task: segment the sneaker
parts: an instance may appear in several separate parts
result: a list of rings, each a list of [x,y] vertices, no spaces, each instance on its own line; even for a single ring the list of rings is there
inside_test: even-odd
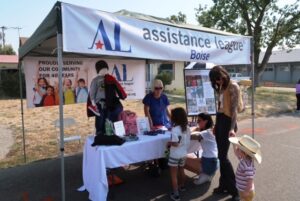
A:
[[[93,112],[96,116],[100,116],[100,114],[98,108],[95,106],[91,105],[87,107],[89,108],[88,109]]]
[[[199,179],[194,180],[194,184],[199,185],[204,184],[202,183],[210,182],[212,179],[212,177],[206,174],[200,174],[198,178]]]
[[[225,194],[229,194],[229,192],[223,187],[218,187],[213,190],[213,194],[219,194],[220,195]]]
[[[174,201],[180,201],[180,199],[179,195],[175,195],[173,192],[170,194],[170,198]]]

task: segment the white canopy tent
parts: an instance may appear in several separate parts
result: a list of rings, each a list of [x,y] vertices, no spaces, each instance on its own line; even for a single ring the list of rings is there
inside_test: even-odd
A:
[[[25,57],[56,57],[59,65],[59,91],[60,103],[59,108],[60,130],[61,172],[62,200],[65,200],[64,161],[64,142],[63,107],[62,75],[63,57],[90,57],[113,58],[129,58],[153,60],[186,61],[205,63],[224,64],[251,64],[251,38],[197,26],[190,25],[176,24],[167,20],[151,16],[125,11],[124,10],[117,13],[109,13],[59,2],[57,2],[44,20],[33,34],[19,50],[19,60],[21,64]],[[252,105],[252,114],[254,114],[253,109]]]

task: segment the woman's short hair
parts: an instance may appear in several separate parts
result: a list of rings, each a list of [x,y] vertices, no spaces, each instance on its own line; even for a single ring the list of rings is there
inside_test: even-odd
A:
[[[153,85],[152,89],[153,91],[155,87],[162,87],[163,89],[164,85],[163,87],[163,83],[160,79],[156,79],[153,81]]]
[[[206,113],[202,113],[198,114],[198,119],[200,118],[205,121],[207,121],[205,128],[206,129],[212,128],[214,125],[213,119],[212,118],[210,114]]]
[[[223,81],[223,89],[227,88],[228,85],[230,80],[230,77],[227,71],[221,66],[215,66],[210,70],[209,74],[210,80],[213,88],[218,91],[222,89],[219,89],[219,85],[215,82],[222,79]]]

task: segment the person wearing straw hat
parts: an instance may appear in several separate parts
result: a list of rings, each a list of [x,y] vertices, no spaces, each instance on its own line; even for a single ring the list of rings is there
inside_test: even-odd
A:
[[[239,160],[239,163],[236,170],[236,186],[239,192],[240,200],[243,201],[252,201],[254,197],[255,193],[254,188],[254,178],[256,170],[254,164],[254,160],[255,160],[260,164],[262,160],[262,158],[260,148],[261,147],[259,143],[251,137],[247,135],[243,135],[242,137],[230,137],[229,140],[233,145],[235,154]]]

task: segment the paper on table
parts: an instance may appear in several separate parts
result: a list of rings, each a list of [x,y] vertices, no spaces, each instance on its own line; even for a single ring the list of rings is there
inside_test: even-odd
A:
[[[138,134],[143,134],[145,130],[146,131],[150,131],[150,126],[149,122],[148,117],[139,117],[138,116],[137,121]]]
[[[124,136],[125,134],[125,129],[123,121],[116,121],[118,122],[114,122],[115,134],[119,136]]]

